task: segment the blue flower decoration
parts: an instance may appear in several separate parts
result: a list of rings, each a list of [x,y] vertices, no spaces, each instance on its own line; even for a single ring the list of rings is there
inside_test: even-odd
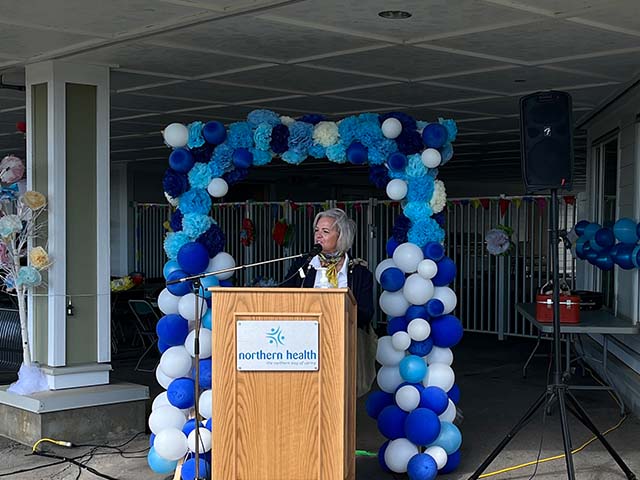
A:
[[[407,177],[422,177],[428,175],[429,169],[422,163],[421,154],[413,154],[408,157],[408,164],[405,171]]]
[[[196,241],[201,244],[204,245],[210,258],[214,257],[223,250],[226,240],[225,235],[216,223],[214,221],[208,230],[198,237]]]
[[[208,163],[214,150],[215,146],[207,143],[206,143],[200,147],[192,148],[191,151],[193,158],[196,163]]]
[[[254,138],[255,148],[260,150],[267,151],[270,149],[270,144],[273,127],[268,123],[260,123],[256,128],[253,135]]]
[[[447,119],[439,118],[438,120],[440,124],[442,124],[447,130],[448,134],[447,143],[451,143],[455,141],[458,131],[457,126],[455,121],[451,119]]]
[[[289,149],[306,158],[307,151],[313,142],[312,136],[313,134],[313,127],[311,124],[297,121],[289,126],[289,134],[288,143]]]
[[[283,123],[278,125],[274,126],[272,131],[271,136],[270,146],[272,151],[277,154],[281,154],[287,151],[288,147],[289,129]]]
[[[281,123],[279,116],[274,112],[270,110],[264,109],[257,109],[249,113],[247,119],[250,124],[254,127],[264,123],[270,126],[274,126]]]
[[[290,164],[298,165],[299,164],[306,158],[304,155],[293,150],[288,150],[281,155],[282,160]]]
[[[403,212],[406,217],[414,224],[418,221],[426,218],[430,218],[433,212],[431,208],[427,202],[421,201],[414,201],[412,202],[408,202],[403,205]]]
[[[204,125],[202,121],[196,121],[188,125],[188,142],[187,144],[190,149],[201,147],[205,142],[202,132]]]
[[[182,212],[178,209],[176,209],[172,214],[170,218],[170,225],[171,229],[173,232],[177,232],[182,230],[182,222],[183,216]]]
[[[398,151],[397,143],[393,140],[384,138],[381,141],[377,142],[375,146],[369,149],[368,160],[371,165],[380,165],[384,164],[389,156],[390,155]]]
[[[169,259],[176,259],[178,252],[182,246],[190,241],[190,238],[183,232],[169,232],[166,236],[164,242],[164,249],[166,254]]]
[[[328,159],[333,162],[338,163],[345,163],[347,160],[345,143],[339,142],[326,148],[326,154]]]
[[[236,169],[224,174],[223,178],[227,183],[230,186],[243,180],[247,177],[249,173],[249,169],[236,168]]]
[[[6,215],[0,218],[0,237],[7,237],[13,234],[18,233],[22,230],[22,223],[20,217],[17,215],[10,214],[12,215]]]
[[[162,182],[163,186],[163,191],[173,198],[177,198],[188,189],[188,179],[186,174],[179,173],[174,170],[170,168],[165,171]]]
[[[434,189],[434,179],[429,174],[421,177],[408,177],[408,190],[406,198],[408,202],[424,202],[428,203],[431,199]]]
[[[416,244],[421,248],[429,242],[434,242],[443,243],[445,235],[444,231],[433,218],[425,218],[413,223],[408,233],[408,241]]]
[[[209,166],[213,177],[216,178],[220,177],[224,172],[229,171],[232,167],[232,157],[234,149],[226,142],[217,146],[214,151]]]
[[[196,163],[188,173],[188,177],[191,188],[201,188],[206,189],[210,182],[213,177],[211,170],[208,164],[200,163]]]
[[[396,218],[392,230],[392,235],[395,240],[399,243],[403,243],[407,242],[407,235],[409,230],[411,226],[411,221],[404,214],[400,213]]]
[[[212,218],[205,214],[194,213],[184,214],[182,222],[183,228],[183,232],[192,240],[194,240],[209,229],[213,222]]]
[[[198,213],[208,215],[211,208],[211,198],[205,189],[194,188],[181,195],[179,201],[179,208],[183,214]]]
[[[342,120],[338,125],[338,129],[341,141],[343,143],[347,145],[351,144],[353,140],[357,139],[357,134],[359,127],[359,119],[355,116],[351,116]]]
[[[396,138],[396,142],[399,150],[406,155],[411,155],[417,153],[421,153],[424,148],[423,143],[422,136],[415,130],[405,130],[403,126],[402,133]]]
[[[453,156],[454,151],[452,146],[451,143],[445,143],[442,148],[441,151],[441,165],[443,165],[447,163]]]
[[[325,116],[320,114],[307,114],[302,117],[299,121],[315,125],[325,120]]]
[[[17,287],[23,286],[29,288],[36,287],[42,283],[42,277],[39,271],[35,267],[31,266],[21,266],[18,272],[18,276],[16,282]]]
[[[313,143],[309,149],[308,154],[312,157],[318,159],[322,159],[326,157],[326,151],[325,147],[319,144]]]
[[[247,122],[237,122],[229,125],[227,139],[225,143],[234,149],[239,148],[249,148],[253,146],[253,135],[251,125]]]
[[[369,179],[371,183],[379,189],[385,189],[390,179],[387,168],[381,165],[371,165],[369,173]]]
[[[440,225],[440,227],[444,228],[446,221],[446,217],[443,210],[437,214],[435,214],[431,217]]]
[[[261,166],[266,165],[272,161],[272,155],[270,151],[266,151],[254,148],[250,150],[253,155],[253,166]]]

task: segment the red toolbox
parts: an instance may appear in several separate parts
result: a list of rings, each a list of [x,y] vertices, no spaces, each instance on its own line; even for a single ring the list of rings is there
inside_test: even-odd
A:
[[[579,323],[580,309],[580,297],[576,295],[568,295],[562,294],[560,297],[560,322],[564,324],[575,324]],[[536,320],[543,323],[553,323],[553,304],[552,295],[537,294],[536,297]]]

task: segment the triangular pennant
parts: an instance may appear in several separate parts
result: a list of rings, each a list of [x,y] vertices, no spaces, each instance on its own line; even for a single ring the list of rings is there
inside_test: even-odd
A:
[[[568,195],[570,196],[564,196],[563,198],[566,204],[569,205],[575,205],[576,199],[576,197],[574,196]]]
[[[543,214],[547,204],[547,199],[542,197],[539,197],[535,199],[536,204],[538,208],[538,214],[541,215]]]
[[[500,209],[501,217],[504,216],[510,204],[510,200],[502,198],[499,201],[499,207]]]
[[[461,201],[459,200],[453,200],[453,204],[456,205],[461,205]]]
[[[466,199],[462,199],[461,202],[462,205],[464,206],[469,205],[470,201],[471,200]]]
[[[328,200],[326,203],[325,201],[322,205],[323,210],[328,210],[330,207]]]
[[[338,202],[337,204],[337,208],[342,209],[340,210],[346,211],[346,204],[343,202]]]
[[[471,201],[471,205],[476,209],[480,207],[481,204],[479,200],[477,199],[472,199]]]
[[[522,198],[517,197],[512,199],[512,203],[514,204],[516,208],[520,208],[520,207],[522,203]]]
[[[482,206],[485,210],[490,208],[490,200],[485,198],[482,199],[479,199],[479,201]]]
[[[354,206],[355,211],[357,212],[361,212],[362,210],[362,204],[360,203],[355,203]]]
[[[306,208],[307,212],[307,217],[312,218],[314,215],[315,210],[313,205],[312,204],[308,204]]]
[[[290,202],[291,209],[294,211],[297,211],[299,207],[299,205],[298,204],[294,202]]]

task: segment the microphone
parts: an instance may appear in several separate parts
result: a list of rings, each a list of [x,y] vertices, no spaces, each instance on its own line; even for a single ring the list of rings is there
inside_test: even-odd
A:
[[[323,248],[321,244],[317,243],[313,245],[312,249],[308,252],[309,257],[313,257],[321,253]]]
[[[307,254],[304,261],[298,270],[299,276],[304,279],[306,276],[305,269],[309,266],[310,262],[314,256],[318,255],[322,250],[322,244],[316,243]]]

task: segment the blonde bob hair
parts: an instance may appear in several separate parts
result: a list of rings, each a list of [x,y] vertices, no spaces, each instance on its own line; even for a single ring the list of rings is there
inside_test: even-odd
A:
[[[337,242],[337,248],[339,252],[347,252],[352,246],[355,234],[356,225],[354,220],[350,219],[342,209],[337,208],[333,208],[318,213],[315,217],[313,224],[313,228],[315,229],[319,220],[322,218],[329,218],[334,220],[334,227],[337,228],[339,235]]]

